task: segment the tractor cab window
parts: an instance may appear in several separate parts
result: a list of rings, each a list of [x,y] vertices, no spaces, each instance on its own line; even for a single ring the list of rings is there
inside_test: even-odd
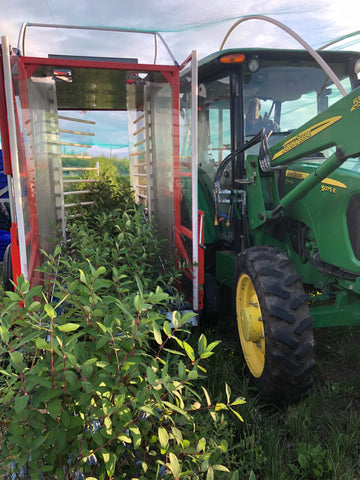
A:
[[[341,94],[323,70],[312,61],[299,60],[293,63],[290,58],[287,62],[271,61],[263,61],[258,71],[254,73],[244,71],[242,77],[244,129],[245,142],[265,127],[266,133],[273,132],[269,140],[269,145],[271,146],[333,104],[341,98]],[[343,63],[330,65],[340,78],[342,84],[348,92],[352,89],[351,78]]]
[[[230,152],[231,148],[230,107],[230,86],[229,77],[225,77],[214,81],[203,83],[199,85],[199,114],[198,118],[199,152],[199,168],[204,171],[213,179],[218,166]]]

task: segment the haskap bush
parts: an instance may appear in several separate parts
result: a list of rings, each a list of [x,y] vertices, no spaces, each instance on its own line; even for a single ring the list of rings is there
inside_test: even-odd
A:
[[[213,405],[203,383],[206,373],[202,362],[211,355],[219,342],[208,343],[204,335],[190,342],[186,323],[194,314],[173,311],[170,320],[168,310],[177,304],[164,289],[177,277],[175,269],[164,272],[158,257],[159,247],[139,208],[129,203],[125,209],[105,209],[93,214],[91,223],[83,220],[72,226],[65,247],[58,246],[43,264],[44,285],[29,289],[29,283],[20,277],[14,292],[5,292],[0,319],[1,350],[0,411],[1,439],[0,470],[6,479],[63,479],[67,480],[144,479],[187,479],[238,478],[221,463],[227,448],[226,435],[229,409],[241,419],[236,407],[245,402],[241,397],[231,401],[230,387],[225,388],[226,402]]]

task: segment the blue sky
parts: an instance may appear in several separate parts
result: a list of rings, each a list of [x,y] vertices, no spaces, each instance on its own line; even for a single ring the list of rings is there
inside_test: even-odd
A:
[[[93,26],[113,26],[117,27],[156,30],[160,31],[173,52],[177,60],[181,63],[193,49],[197,49],[200,58],[219,49],[221,43],[227,31],[237,18],[246,15],[262,14],[270,16],[284,23],[296,32],[315,48],[334,38],[360,29],[360,2],[356,0],[319,0],[315,3],[311,0],[300,0],[294,3],[287,0],[211,0],[118,0],[0,0],[0,35],[7,35],[12,46],[17,46],[20,27],[23,22],[31,22]],[[45,56],[49,53],[86,55],[131,56],[139,57],[142,62],[153,62],[153,43],[149,36],[125,37],[117,33],[95,33],[90,31],[52,30],[32,28],[28,29],[25,54],[33,56]],[[244,46],[257,46],[297,48],[296,42],[272,25],[256,20],[252,20],[243,24],[230,36],[227,47]],[[169,61],[165,50],[159,50],[159,61]],[[119,138],[119,145],[126,142],[126,135],[122,134]],[[360,50],[360,44],[350,48]],[[105,137],[103,143],[110,143]],[[111,147],[116,152],[116,144]]]

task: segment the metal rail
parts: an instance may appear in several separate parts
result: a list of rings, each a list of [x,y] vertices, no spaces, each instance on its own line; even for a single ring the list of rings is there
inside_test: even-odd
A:
[[[108,32],[131,33],[137,33],[149,35],[153,35],[154,37],[155,47],[154,64],[156,64],[157,58],[157,52],[158,46],[157,42],[158,38],[160,39],[172,61],[173,61],[174,65],[179,66],[174,56],[169,47],[160,33],[155,31],[147,30],[143,30],[127,29],[119,27],[104,27],[86,26],[76,25],[54,24],[36,23],[28,22],[24,22],[21,27],[19,34],[18,41],[18,49],[25,57],[25,38],[27,27],[52,28],[70,29],[79,30],[104,31]]]
[[[324,50],[330,46],[340,42],[343,40],[356,36],[360,35],[360,30],[344,35],[330,41],[319,48],[318,47],[318,51]]]

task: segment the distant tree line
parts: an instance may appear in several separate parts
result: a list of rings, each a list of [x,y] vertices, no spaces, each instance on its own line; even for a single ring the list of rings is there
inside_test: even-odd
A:
[[[110,177],[117,176],[115,175],[128,176],[129,174],[129,158],[123,158],[113,157],[109,158],[104,155],[102,156],[94,157],[91,159],[67,158],[63,158],[62,163],[63,167],[94,167],[98,161],[99,162],[100,170],[100,174],[105,174]]]

